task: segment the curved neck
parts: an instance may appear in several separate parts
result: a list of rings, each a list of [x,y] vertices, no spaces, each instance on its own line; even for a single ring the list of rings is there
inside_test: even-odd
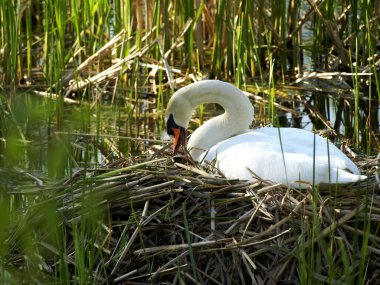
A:
[[[239,134],[248,130],[253,118],[253,107],[247,96],[240,90],[231,84],[215,80],[197,82],[179,90],[181,94],[186,100],[191,111],[189,115],[189,121],[193,110],[202,103],[215,103],[220,105],[224,108],[225,113],[207,121],[200,127],[194,131],[189,140],[187,147],[192,157],[196,161],[200,161],[209,148],[221,141],[235,135]]]

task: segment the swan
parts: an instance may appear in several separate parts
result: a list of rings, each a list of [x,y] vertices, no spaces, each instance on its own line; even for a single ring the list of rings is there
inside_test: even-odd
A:
[[[169,100],[165,115],[166,130],[169,135],[174,137],[173,150],[175,154],[181,145],[186,146],[189,153],[193,160],[204,165],[211,164],[228,179],[234,179],[256,181],[255,175],[262,179],[286,185],[304,188],[310,184],[341,184],[355,182],[366,179],[366,176],[360,174],[358,167],[330,141],[311,132],[302,129],[290,128],[265,127],[253,130],[249,129],[254,113],[253,107],[247,96],[240,90],[232,84],[216,80],[205,80],[190,84],[176,91]],[[211,118],[194,131],[187,142],[187,129],[193,112],[196,107],[205,103],[215,103],[221,105],[225,111],[222,115]]]

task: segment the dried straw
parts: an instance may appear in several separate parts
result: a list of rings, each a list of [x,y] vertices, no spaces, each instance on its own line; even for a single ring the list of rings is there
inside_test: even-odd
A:
[[[208,174],[192,165],[175,163],[169,159],[169,153],[161,153],[161,157],[136,158],[132,164],[130,159],[121,160],[107,168],[88,170],[79,174],[44,193],[62,205],[59,209],[65,221],[69,240],[72,234],[73,225],[81,223],[84,217],[94,212],[100,213],[98,222],[104,230],[98,233],[96,245],[105,255],[97,261],[99,270],[92,273],[99,283],[111,282],[126,284],[160,283],[173,284],[177,283],[214,284],[254,284],[273,283],[289,280],[300,280],[299,266],[305,252],[313,251],[320,258],[313,274],[315,280],[327,281],[330,262],[342,263],[341,257],[342,245],[350,259],[350,264],[353,272],[357,271],[362,253],[363,237],[368,238],[367,281],[377,277],[380,260],[380,245],[378,235],[380,211],[379,188],[373,179],[359,185],[319,189],[310,187],[309,191],[290,189],[278,184],[270,185],[261,182],[249,183],[230,181]],[[67,242],[67,262],[71,263],[76,250],[71,242]],[[333,262],[325,252],[327,244],[332,254]],[[44,248],[51,248],[52,253],[59,254],[51,245],[45,243]],[[373,165],[375,159],[365,161]]]

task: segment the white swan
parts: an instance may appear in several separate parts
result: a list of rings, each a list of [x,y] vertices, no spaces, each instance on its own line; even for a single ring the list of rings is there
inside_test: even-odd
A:
[[[328,140],[305,130],[293,128],[281,128],[267,127],[249,131],[249,126],[252,122],[254,111],[252,105],[246,95],[233,85],[216,80],[206,80],[190,84],[174,93],[168,104],[165,117],[167,134],[174,136],[173,151],[177,151],[180,145],[186,145],[193,160],[205,164],[212,163],[227,178],[254,181],[253,173],[263,179],[282,184],[304,187],[306,185],[298,181],[318,184],[323,183],[336,184],[355,182],[366,179],[366,176],[360,175],[359,169],[350,159]],[[194,109],[202,103],[216,103],[224,107],[225,113],[207,121],[193,132],[188,142],[186,138],[186,131]]]

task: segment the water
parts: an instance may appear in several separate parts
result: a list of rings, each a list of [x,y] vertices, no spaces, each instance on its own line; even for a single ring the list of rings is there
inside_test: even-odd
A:
[[[60,109],[60,103],[48,99],[42,98],[30,93],[20,93],[11,95],[9,100],[5,99],[5,94],[0,95],[3,99],[0,132],[2,138],[0,152],[0,159],[1,167],[10,168],[15,166],[30,172],[56,177],[71,175],[75,170],[84,166],[89,167],[105,164],[123,155],[132,155],[140,153],[145,150],[146,144],[142,141],[134,141],[133,138],[137,137],[149,139],[155,139],[155,135],[149,133],[151,121],[145,113],[136,118],[133,111],[128,112],[128,108],[123,104],[113,104],[106,102],[99,104],[93,104],[85,101],[80,105],[64,104]]]

